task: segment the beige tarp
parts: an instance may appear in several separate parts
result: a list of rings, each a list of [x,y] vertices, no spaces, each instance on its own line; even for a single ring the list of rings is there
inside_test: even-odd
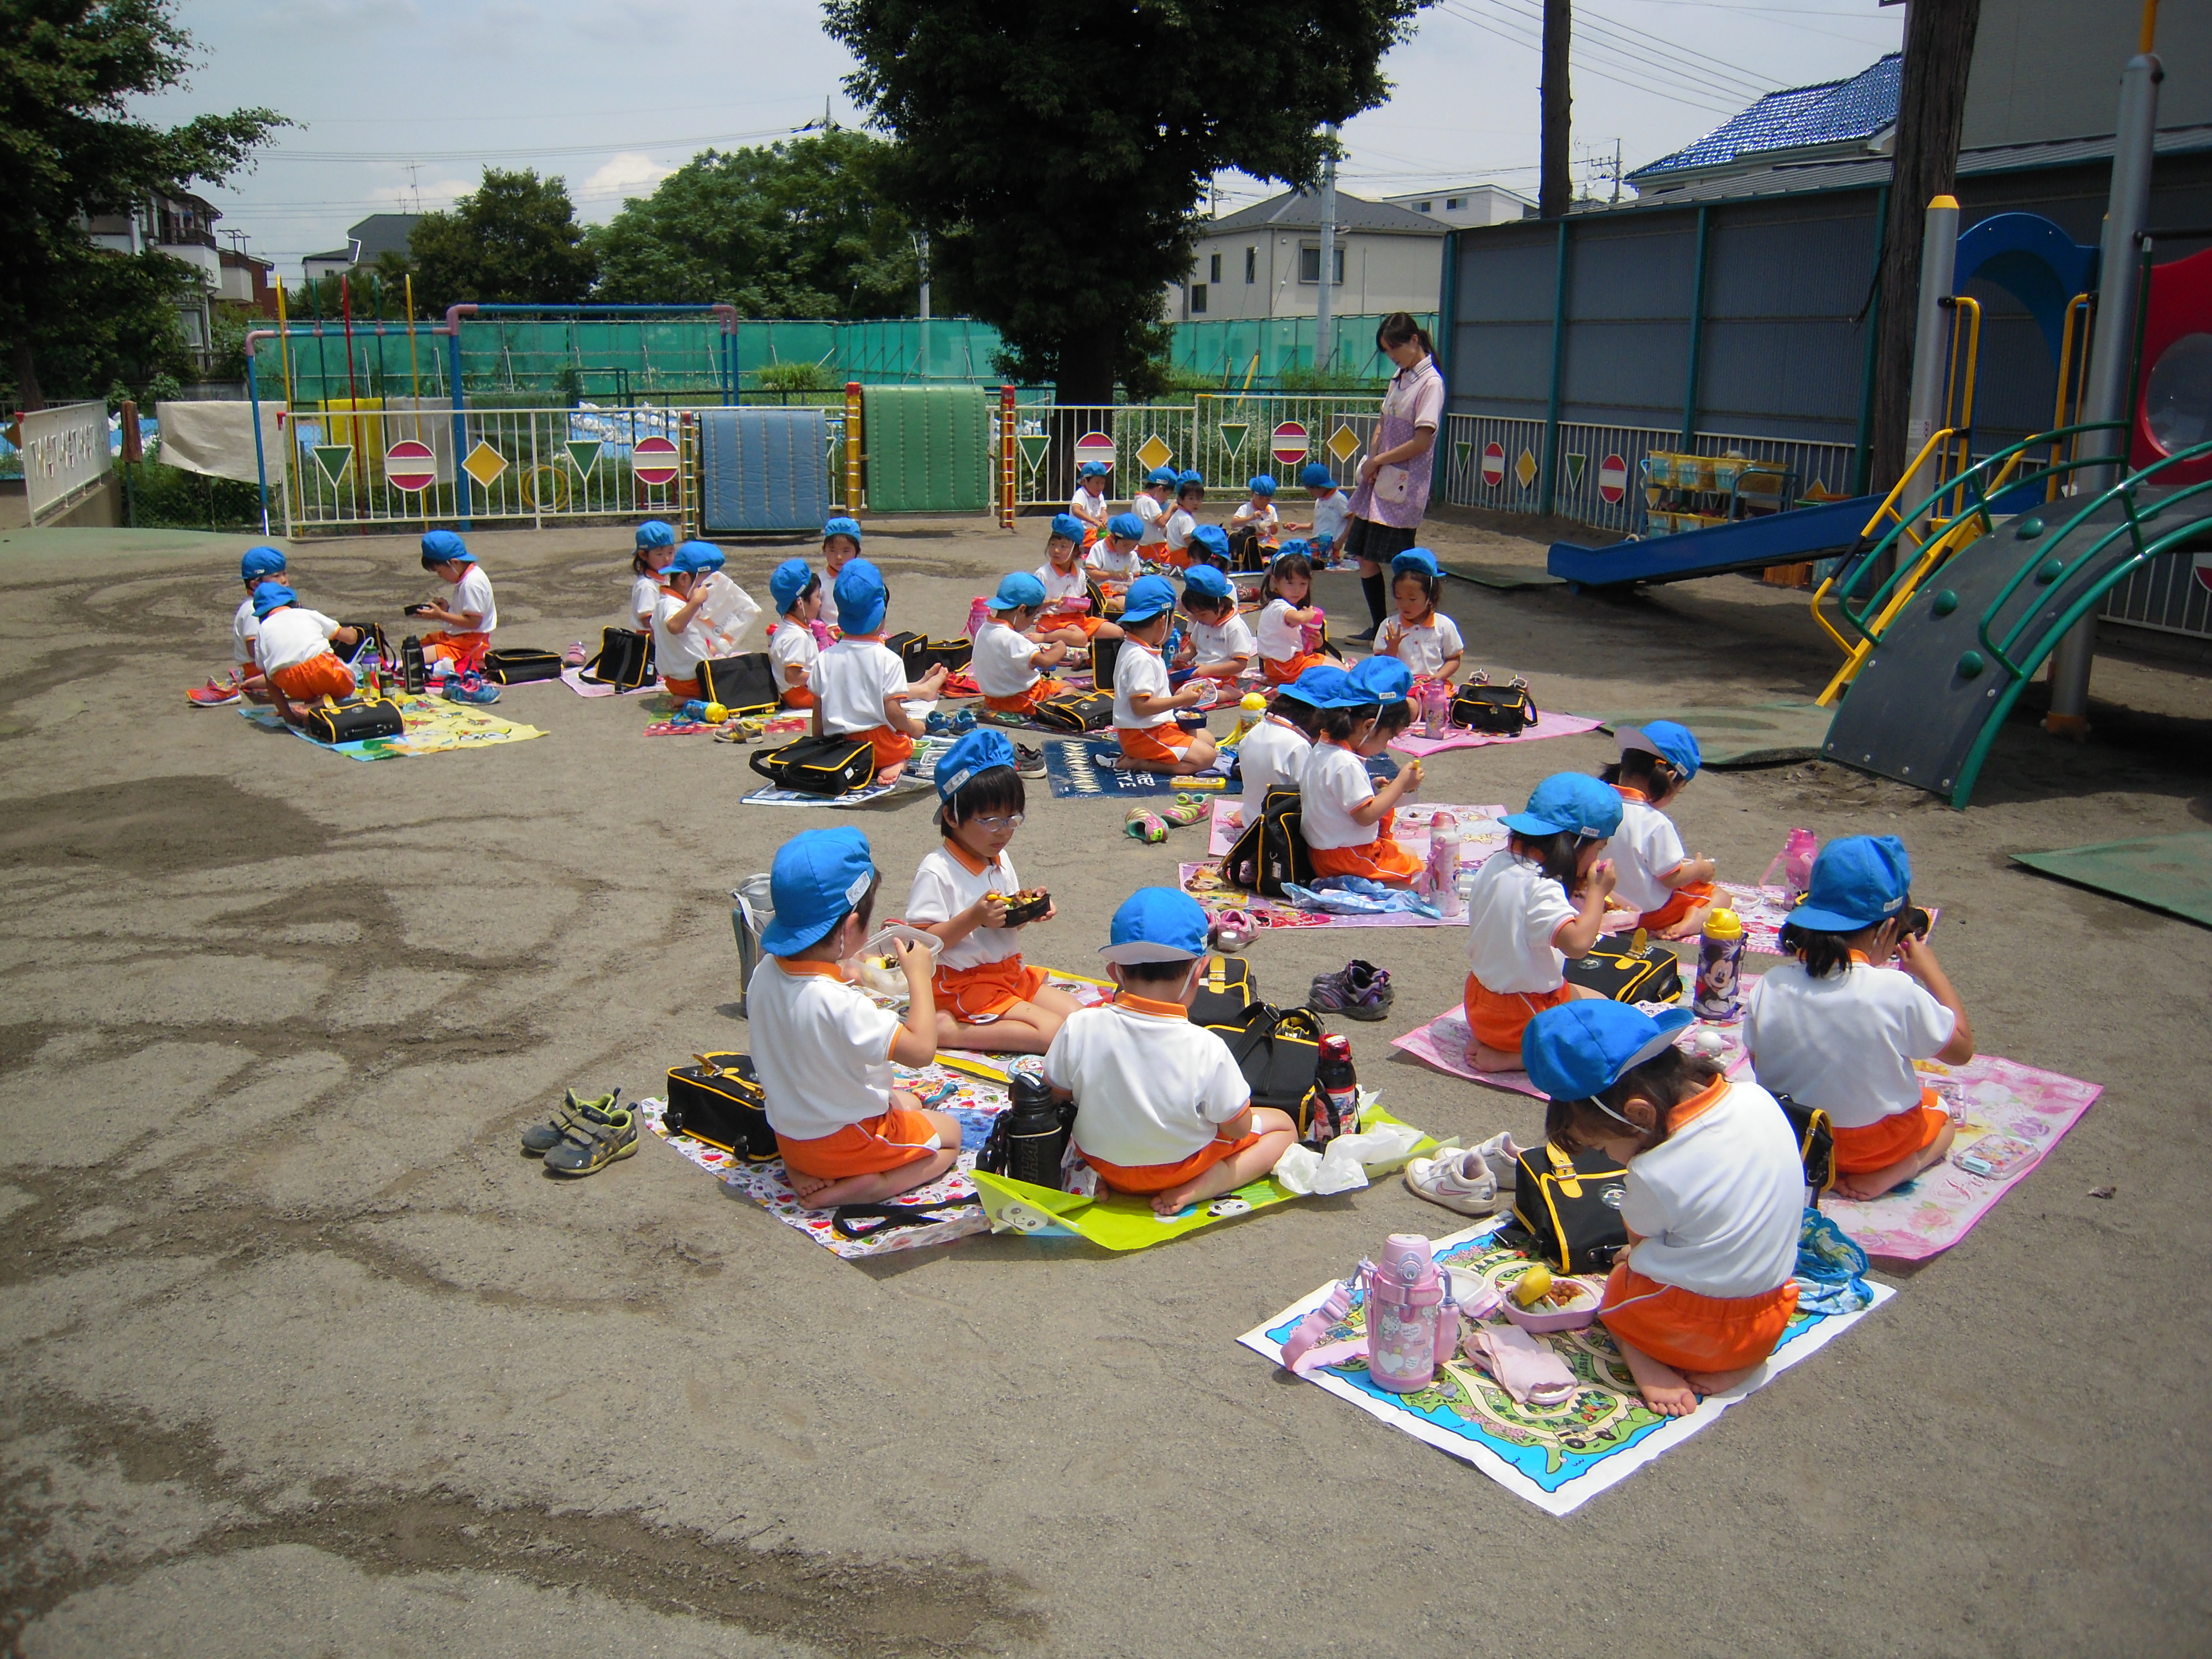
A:
[[[163,463],[182,470],[250,483],[259,482],[252,424],[252,404],[243,401],[163,401],[155,409],[161,439],[157,458]],[[283,479],[287,440],[279,434],[278,409],[265,401],[261,406],[262,438],[267,468],[267,481],[273,491]]]

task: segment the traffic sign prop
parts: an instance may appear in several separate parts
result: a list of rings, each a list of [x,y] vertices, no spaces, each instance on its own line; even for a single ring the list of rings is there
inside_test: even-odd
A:
[[[596,465],[603,447],[601,440],[568,440],[565,445],[566,450],[580,477],[587,478]]]
[[[507,459],[487,441],[479,441],[463,462],[464,470],[483,488],[489,489],[509,466]]]
[[[1619,503],[1626,493],[1628,477],[1627,463],[1619,453],[1611,453],[1601,459],[1598,473],[1597,484],[1600,496],[1607,505]]]
[[[1079,436],[1074,446],[1074,460],[1079,469],[1086,463],[1099,462],[1111,469],[1116,462],[1115,443],[1110,434],[1097,430]]]
[[[333,488],[339,484],[351,461],[353,452],[351,446],[338,444],[319,444],[313,447],[313,452],[318,468]]]
[[[678,455],[676,444],[667,438],[655,435],[639,440],[632,449],[633,474],[640,483],[656,488],[662,487],[674,481],[678,472]]]
[[[1285,421],[1275,428],[1271,437],[1271,453],[1276,461],[1286,465],[1303,460],[1309,452],[1310,441],[1310,434],[1304,425],[1294,421]]]
[[[411,494],[429,488],[435,481],[435,459],[431,445],[416,440],[403,440],[392,445],[385,456],[386,477],[392,487]]]
[[[1503,483],[1505,471],[1504,452],[1498,441],[1491,441],[1482,451],[1480,471],[1482,480],[1486,487],[1496,489]]]

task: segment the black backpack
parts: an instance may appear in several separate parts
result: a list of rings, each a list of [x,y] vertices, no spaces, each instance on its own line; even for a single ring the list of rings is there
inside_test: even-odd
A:
[[[1808,1187],[1816,1194],[1826,1193],[1833,1184],[1837,1173],[1834,1163],[1834,1144],[1831,1121],[1824,1109],[1802,1106],[1788,1095],[1779,1094],[1773,1096],[1782,1109],[1798,1145]]]
[[[1608,945],[1602,939],[1582,957],[1568,960],[1562,969],[1568,981],[1623,1003],[1679,1001],[1683,988],[1678,959],[1666,944],[1653,942],[1639,952],[1622,945]]]
[[[732,714],[769,712],[780,706],[780,695],[769,654],[764,651],[701,662],[699,669],[702,701],[720,704]]]
[[[764,1163],[781,1157],[780,1146],[767,1117],[765,1091],[757,1080],[749,1054],[717,1053],[695,1056],[696,1064],[669,1068],[664,1126],[671,1133],[682,1133],[718,1147],[749,1163]]]
[[[1309,884],[1315,876],[1310,852],[1302,835],[1301,796],[1297,788],[1279,785],[1268,790],[1256,817],[1249,817],[1238,839],[1221,861],[1221,878],[1230,884],[1270,897],[1282,897],[1285,883]]]
[[[1310,1008],[1279,1009],[1255,1002],[1224,1021],[1209,1022],[1207,1026],[1224,1039],[1252,1091],[1252,1104],[1282,1110],[1298,1121],[1302,1139],[1305,1132],[1305,1102],[1314,1091],[1321,1040],[1325,1034],[1319,1017]]]
[[[404,734],[404,726],[398,703],[389,696],[374,699],[358,696],[337,704],[321,702],[304,708],[302,729],[319,742],[335,744],[373,738],[396,738]]]
[[[1111,725],[1115,702],[1111,693],[1090,692],[1072,692],[1053,696],[1036,705],[1029,715],[1032,723],[1045,729],[1079,734],[1103,730]]]
[[[654,677],[654,650],[652,635],[647,631],[610,627],[604,630],[601,651],[581,669],[580,677],[588,682],[614,685],[624,690],[635,690],[650,683]]]
[[[1255,1000],[1255,990],[1249,963],[1242,958],[1215,954],[1207,959],[1187,1016],[1191,1023],[1204,1025],[1229,1025],[1238,1020]]]
[[[1501,687],[1485,684],[1468,684],[1458,689],[1450,705],[1449,718],[1452,724],[1484,733],[1513,736],[1538,722],[1540,716],[1524,683]]]
[[[750,758],[750,767],[777,787],[814,795],[835,796],[865,788],[872,781],[876,769],[872,745],[865,738],[826,734],[804,737],[776,750],[756,752]]]
[[[503,686],[560,678],[564,665],[557,653],[529,647],[494,648],[486,653],[483,672],[486,679]]]
[[[1629,1241],[1619,1206],[1625,1194],[1626,1170],[1607,1154],[1595,1150],[1580,1151],[1571,1158],[1547,1141],[1521,1153],[1516,1164],[1511,1223],[1501,1235],[1503,1241],[1546,1261],[1556,1271],[1571,1273],[1608,1271]]]

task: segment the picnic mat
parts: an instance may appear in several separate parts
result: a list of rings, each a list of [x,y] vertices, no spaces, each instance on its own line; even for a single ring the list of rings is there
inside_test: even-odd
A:
[[[264,730],[288,732],[324,751],[364,762],[446,754],[545,736],[538,728],[507,720],[478,706],[462,704],[421,694],[398,696],[404,733],[395,738],[360,739],[334,744],[324,744],[284,721],[272,708],[242,703],[239,708],[243,717]]]
[[[939,1048],[937,1063],[1001,1084],[1010,1081],[1006,1061],[1020,1057],[1009,1052]],[[1048,986],[1067,994],[1085,1007],[1111,1001],[1116,988],[1109,981],[1069,974],[1055,969],[1047,969]],[[906,1000],[872,991],[867,994],[882,1006],[903,1008]]]
[[[792,1191],[781,1158],[754,1165],[690,1136],[669,1133],[664,1124],[665,1100],[652,1097],[634,1103],[652,1133],[672,1150],[714,1176],[805,1237],[844,1259],[858,1259],[945,1243],[990,1230],[980,1203],[946,1212],[945,1218],[848,1239],[836,1231],[836,1212],[806,1208]],[[894,1067],[896,1085],[921,1095],[930,1108],[951,1114],[962,1125],[962,1150],[956,1168],[940,1178],[888,1201],[898,1205],[921,1205],[977,1197],[970,1171],[993,1121],[1009,1104],[1005,1087],[935,1065],[920,1068]]]
[[[1048,784],[1054,798],[1112,796],[1130,799],[1172,795],[1185,790],[1237,795],[1242,789],[1219,775],[1184,775],[1125,770],[1105,764],[1106,758],[1121,753],[1115,741],[1061,738],[1043,743]]]
[[[1505,1488],[1555,1516],[1563,1516],[1706,1427],[1732,1406],[1839,1334],[1871,1309],[1855,1313],[1796,1316],[1766,1364],[1737,1389],[1705,1398],[1691,1416],[1661,1418],[1644,1405],[1620,1352],[1601,1323],[1543,1336],[1583,1385],[1567,1403],[1550,1407],[1519,1404],[1470,1360],[1454,1360],[1429,1389],[1402,1395],[1371,1387],[1364,1358],[1312,1369],[1306,1379],[1389,1425],[1473,1465]],[[1505,1220],[1497,1218],[1435,1242],[1437,1260],[1497,1283],[1518,1277],[1528,1260],[1494,1239]],[[1279,1365],[1282,1341],[1336,1286],[1325,1284],[1237,1340]],[[1356,1307],[1325,1340],[1350,1340],[1364,1333],[1364,1307]],[[1879,1284],[1871,1286],[1876,1308],[1896,1292]]]
[[[2110,894],[2204,926],[2212,927],[2212,833],[2197,832],[2177,836],[2112,842],[2044,853],[2012,854],[2015,863],[2075,884]]]
[[[927,735],[916,740],[915,751],[897,781],[889,784],[870,783],[864,787],[832,797],[765,786],[741,798],[740,805],[844,810],[872,805],[887,799],[902,799],[920,793],[934,793],[933,774],[937,759],[950,749],[954,738]]]
[[[1597,729],[1599,721],[1570,714],[1540,713],[1538,720],[1515,735],[1493,734],[1456,728],[1442,739],[1417,736],[1410,728],[1390,739],[1387,748],[1419,759],[1450,750],[1529,742],[1583,733]]]
[[[1470,1036],[1462,1006],[1455,1006],[1424,1025],[1392,1040],[1391,1046],[1442,1072],[1499,1089],[1540,1099],[1546,1097],[1522,1070],[1482,1073],[1468,1065],[1463,1055]],[[1694,1032],[1707,1031],[1717,1034],[1724,1046],[1714,1058],[1721,1061],[1731,1077],[1740,1075],[1748,1064],[1742,1043],[1741,1022],[1722,1024],[1700,1022],[1683,1032],[1684,1042]],[[1669,1005],[1642,1004],[1647,1012],[1656,1012]]]
[[[1698,741],[1703,765],[1721,769],[1760,766],[1820,757],[1835,710],[1802,700],[1786,700],[1746,706],[1698,706],[1637,708],[1599,713],[1594,719],[1609,733],[1621,725],[1640,726],[1655,720],[1670,720],[1688,727]]]
[[[1216,802],[1208,827],[1208,861],[1180,865],[1180,885],[1212,915],[1233,908],[1249,911],[1264,928],[1464,927],[1466,915],[1432,917],[1405,912],[1371,915],[1349,915],[1302,910],[1285,902],[1263,897],[1224,882],[1215,861],[1231,848],[1243,828],[1242,805]],[[1509,810],[1499,805],[1421,804],[1398,809],[1393,831],[1395,838],[1415,856],[1425,860],[1431,849],[1430,826],[1436,813],[1449,811],[1455,816],[1462,845],[1461,865],[1478,864],[1504,843],[1505,833],[1497,821]]]

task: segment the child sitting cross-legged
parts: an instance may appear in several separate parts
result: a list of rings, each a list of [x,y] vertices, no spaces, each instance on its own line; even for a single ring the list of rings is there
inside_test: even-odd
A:
[[[1357,750],[1372,775],[1386,777],[1395,775],[1396,764],[1384,754],[1391,739],[1411,726],[1413,716],[1410,698],[1413,676],[1403,663],[1392,656],[1370,655],[1346,672],[1352,687],[1378,705],[1377,716]],[[1386,816],[1381,827],[1385,836],[1391,834],[1395,814]]]
[[[1308,543],[1293,539],[1284,544],[1269,565],[1261,590],[1262,608],[1255,629],[1267,683],[1277,686],[1296,679],[1307,670],[1328,659],[1306,641],[1319,631],[1324,620],[1322,610],[1309,604],[1312,583],[1312,569]]]
[[[1296,1125],[1281,1111],[1252,1106],[1249,1087],[1222,1037],[1187,1018],[1207,952],[1208,917],[1194,899],[1170,888],[1146,888],[1133,894],[1115,912],[1103,956],[1119,989],[1113,1002],[1070,1013],[1045,1054],[1044,1076],[1056,1094],[1076,1102],[1073,1143],[1107,1188],[1152,1198],[1155,1212],[1166,1217],[1269,1174],[1296,1137]]]
[[[898,779],[923,727],[904,707],[906,698],[934,699],[949,673],[940,662],[919,681],[908,684],[902,660],[883,643],[889,592],[878,570],[868,561],[854,558],[838,574],[833,591],[842,637],[820,655],[815,669],[817,698],[813,710],[812,733],[866,738],[873,748],[877,782],[887,784]]]
[[[1176,719],[1179,711],[1197,707],[1212,693],[1212,683],[1193,683],[1174,692],[1162,653],[1170,626],[1176,599],[1175,588],[1165,577],[1146,575],[1131,584],[1121,623],[1125,642],[1115,660],[1114,674],[1114,729],[1122,753],[1107,763],[1129,769],[1174,775],[1194,774],[1212,764],[1218,750],[1206,730],[1185,730]]]
[[[1391,562],[1392,592],[1398,612],[1382,623],[1375,639],[1374,652],[1402,660],[1414,677],[1449,682],[1455,676],[1463,657],[1464,643],[1453,619],[1437,609],[1443,579],[1434,556],[1428,549],[1415,547],[1395,555]]]
[[[1063,683],[1042,672],[1064,660],[1069,647],[1055,639],[1041,644],[1029,632],[1044,600],[1044,586],[1030,573],[1013,572],[1002,578],[994,596],[987,602],[988,618],[974,641],[969,670],[989,711],[1027,715],[1042,702],[1066,690]]]
[[[1041,642],[1060,642],[1079,651],[1095,638],[1120,639],[1122,630],[1097,614],[1092,604],[1089,574],[1079,556],[1086,530],[1083,521],[1072,514],[1059,514],[1050,522],[1046,561],[1034,574],[1045,592],[1042,611],[1033,631]]]
[[[909,1006],[903,1021],[845,981],[839,964],[866,944],[878,878],[866,836],[854,828],[802,831],[780,848],[770,871],[774,917],[761,935],[763,958],[747,985],[746,1003],[754,1066],[794,1194],[812,1208],[877,1201],[934,1180],[953,1168],[962,1144],[957,1120],[922,1108],[917,1097],[893,1087],[892,1062],[917,1067],[933,1061],[938,1044],[929,951],[911,940],[895,941],[890,949],[908,984]]]
[[[701,696],[700,665],[711,649],[698,617],[708,599],[707,580],[712,568],[696,550],[704,547],[708,553],[719,553],[703,543],[690,542],[676,550],[659,572],[659,586],[652,617],[655,663],[667,695],[680,703]]]
[[[1620,1161],[1626,1170],[1620,1211],[1632,1249],[1612,1269],[1598,1316],[1620,1346],[1647,1407],[1664,1417],[1692,1413],[1701,1395],[1723,1393],[1747,1381],[1777,1346],[1796,1307],[1795,1274],[1805,1193],[1803,1164],[1789,1121],[1767,1090],[1748,1082],[1729,1083],[1717,1062],[1683,1053],[1674,1039],[1695,1017],[1685,1008],[1651,1016],[1618,1001],[1587,1000],[1544,1010],[1528,1024],[1519,1055],[1533,1083],[1548,1094],[1546,1138],[1564,1153],[1592,1149]]]
[[[1192,563],[1187,569],[1182,601],[1193,625],[1175,667],[1189,669],[1194,676],[1224,683],[1237,682],[1257,653],[1257,644],[1248,624],[1239,616],[1233,586],[1224,572],[1208,563]]]
[[[783,707],[807,709],[815,704],[811,675],[822,650],[811,629],[822,609],[822,580],[802,558],[794,557],[781,563],[770,575],[769,592],[781,620],[769,639],[769,658]]]
[[[1012,744],[1001,732],[984,727],[965,734],[938,761],[933,779],[942,801],[938,817],[943,844],[921,860],[910,891],[905,920],[946,941],[933,981],[939,1042],[944,1046],[999,1052],[1042,1054],[1078,1002],[1048,985],[1045,969],[1025,964],[1021,951],[1021,927],[1006,921],[1012,897],[1023,890],[1006,849],[1024,818],[1025,794]],[[1052,921],[1057,911],[1049,905],[1040,921]]]
[[[1966,1010],[1924,938],[1927,917],[1910,906],[1910,857],[1897,837],[1852,836],[1828,843],[1815,859],[1807,897],[1788,917],[1779,942],[1792,957],[1759,977],[1747,997],[1744,1039],[1759,1083],[1827,1114],[1833,1131],[1836,1196],[1861,1200],[1879,1197],[1944,1158],[1956,1131],[1933,1090],[1923,1085],[1912,1062],[1926,1058],[1956,1066],[1973,1058],[1976,1048]]]
[[[1094,540],[1085,559],[1085,567],[1100,577],[1119,581],[1133,580],[1141,571],[1138,549],[1145,526],[1134,512],[1112,514]]]
[[[1382,827],[1402,797],[1419,787],[1424,773],[1419,761],[1411,761],[1379,787],[1373,784],[1358,750],[1379,714],[1379,704],[1340,667],[1309,669],[1296,684],[1297,693],[1317,709],[1319,739],[1305,763],[1300,781],[1302,830],[1317,876],[1358,876],[1396,887],[1409,887],[1423,864]]]
[[[256,588],[252,599],[258,623],[255,647],[262,684],[247,685],[245,694],[252,702],[270,703],[288,724],[301,724],[304,707],[326,696],[338,701],[353,696],[357,685],[354,672],[329,648],[333,639],[349,646],[358,641],[358,632],[321,613],[297,606],[295,591],[278,581],[264,580]]]
[[[1664,939],[1686,939],[1698,935],[1715,899],[1717,867],[1709,859],[1687,857],[1676,827],[1664,811],[1698,773],[1702,754],[1693,734],[1676,722],[1655,720],[1641,728],[1623,726],[1615,732],[1621,759],[1599,775],[1617,790],[1624,802],[1623,822],[1610,847],[1616,875],[1615,896],[1635,913],[1635,923]],[[1630,925],[1616,912],[1615,925]]]
[[[457,671],[481,671],[497,623],[492,585],[486,573],[457,533],[437,529],[423,534],[420,545],[422,567],[452,586],[446,599],[411,607],[410,615],[442,625],[420,636],[425,659],[445,659]]]

